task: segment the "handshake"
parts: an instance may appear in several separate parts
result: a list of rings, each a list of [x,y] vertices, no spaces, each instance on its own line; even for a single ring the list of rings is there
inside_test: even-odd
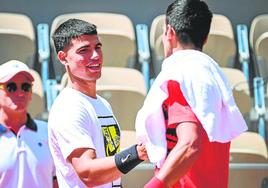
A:
[[[132,146],[115,155],[115,162],[118,169],[124,174],[128,173],[130,171],[134,168],[139,164],[144,161],[148,160],[148,157],[146,149],[145,144],[140,142],[139,144],[135,145]],[[145,188],[167,188],[163,181],[159,180],[155,175],[144,187]]]

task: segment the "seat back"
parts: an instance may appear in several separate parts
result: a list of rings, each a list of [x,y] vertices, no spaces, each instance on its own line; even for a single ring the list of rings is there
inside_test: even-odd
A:
[[[255,44],[255,53],[257,57],[262,58],[262,59],[265,63],[263,64],[266,65],[262,68],[265,68],[267,73],[268,69],[267,71],[268,67],[268,52],[267,54],[268,46],[268,28],[267,31],[261,34],[258,38]]]
[[[232,25],[230,21],[226,16],[218,14],[213,14],[210,31],[208,37],[207,43],[203,46],[203,51],[214,59],[220,66],[224,67],[228,66],[228,65],[230,61],[232,62],[235,56],[236,52],[236,45],[233,32]]]
[[[257,74],[262,77],[266,80],[268,75],[268,60],[267,49],[268,25],[268,14],[263,14],[256,16],[252,21],[250,27],[250,31],[249,36],[250,46],[253,52],[253,56],[255,61],[254,64],[256,66]]]
[[[230,169],[229,174],[229,179],[228,188],[265,188],[267,187],[268,173],[267,166],[263,168],[257,167],[255,169],[249,166],[248,165],[248,169],[244,168],[238,169],[240,168],[234,169]]]
[[[249,35],[250,45],[253,50],[255,50],[255,46],[256,42],[260,36],[264,33],[268,31],[268,14],[263,14],[255,17],[252,21],[250,27],[250,31]]]
[[[104,66],[126,67],[128,63],[130,57],[133,57],[136,53],[135,38],[135,34],[133,25],[130,19],[126,16],[122,14],[106,13],[98,12],[92,13],[82,12],[84,13],[79,13],[65,14],[57,16],[53,21],[51,27],[51,36],[56,28],[62,23],[67,20],[71,18],[75,18],[84,20],[94,24],[97,26],[98,34],[103,45],[102,49],[103,49]]]
[[[247,81],[242,71],[237,69],[232,68],[222,67],[222,70],[227,78],[233,91],[233,95],[236,103],[239,109],[243,115],[247,114],[249,113],[252,106],[252,102],[250,96],[249,86]]]
[[[163,29],[165,22],[165,15],[159,15],[153,19],[150,29],[150,44],[152,55],[154,76],[155,76],[160,72],[161,68],[162,62],[165,56],[164,55],[164,50],[162,41],[162,37]]]
[[[120,149],[123,150],[129,147],[130,147],[138,142],[136,136],[136,132],[133,130],[121,130],[120,134],[121,134],[120,136],[121,140],[120,145]]]
[[[30,68],[33,67],[34,58],[36,49],[35,44],[35,33],[33,24],[31,20],[28,16],[22,14],[8,13],[0,13],[0,42],[1,40],[0,47],[0,64],[8,61],[11,59],[16,59],[28,64]]]
[[[236,138],[231,142],[230,155],[230,162],[229,183],[228,187],[233,188],[243,188],[262,187],[262,182],[263,184],[264,179],[268,177],[268,170],[267,166],[268,162],[267,153],[267,147],[263,138],[258,134],[254,132],[244,132]]]
[[[252,132],[244,132],[236,138],[231,142],[230,155],[230,162],[241,163],[267,163],[268,161],[268,157],[266,144],[264,140],[258,133]]]
[[[128,173],[122,176],[122,179],[121,177],[123,187],[130,188],[139,188],[144,187],[145,184],[149,182],[152,177],[153,179],[154,173],[154,165],[149,163],[143,162],[137,166],[132,170]]]
[[[163,29],[165,22],[165,15],[160,15],[156,17],[155,17],[152,22],[150,30],[150,44],[152,51],[153,49],[154,54],[158,60],[163,60],[164,58],[164,51],[162,41],[162,37]]]
[[[254,65],[256,68],[256,74],[257,74],[265,79],[267,78],[268,74],[268,57],[266,52],[267,50],[267,42],[268,22],[268,14],[263,14],[256,16],[252,21],[250,27],[250,31],[249,36],[250,46],[253,52],[252,56],[253,54]]]
[[[32,99],[28,107],[28,111],[34,119],[35,118],[41,117],[42,112],[44,112],[45,108],[45,102],[43,90],[41,77],[40,77],[39,73],[32,69],[31,68],[31,73],[35,80],[34,79],[32,90]]]

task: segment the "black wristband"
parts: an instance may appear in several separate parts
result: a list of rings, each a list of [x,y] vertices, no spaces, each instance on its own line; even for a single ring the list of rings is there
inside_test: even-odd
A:
[[[134,145],[129,148],[126,149],[115,155],[115,162],[118,169],[124,174],[128,173],[128,172],[134,168],[143,161],[139,159],[136,147],[138,145]]]

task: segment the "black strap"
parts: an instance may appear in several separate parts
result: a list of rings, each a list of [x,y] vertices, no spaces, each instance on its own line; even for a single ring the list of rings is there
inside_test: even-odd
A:
[[[134,168],[143,161],[139,159],[136,147],[138,145],[134,145],[127,149],[126,149],[115,155],[115,162],[117,167],[121,172],[125,174],[127,173]]]

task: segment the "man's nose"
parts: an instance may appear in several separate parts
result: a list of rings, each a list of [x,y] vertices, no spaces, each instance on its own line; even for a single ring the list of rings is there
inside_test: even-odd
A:
[[[95,58],[99,58],[100,55],[98,51],[96,50],[94,50],[92,54],[92,58],[94,59]]]

